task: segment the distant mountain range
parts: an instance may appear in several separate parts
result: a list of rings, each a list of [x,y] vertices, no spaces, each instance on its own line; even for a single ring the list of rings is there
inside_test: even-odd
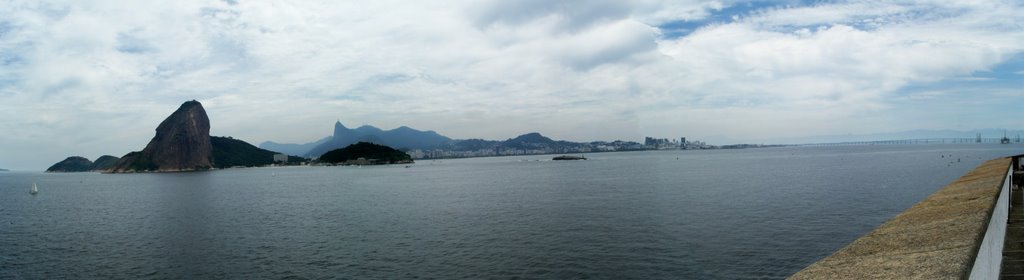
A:
[[[404,126],[390,130],[383,130],[372,126],[366,125],[353,129],[348,128],[339,122],[335,123],[334,131],[332,135],[314,142],[303,144],[282,144],[269,141],[261,143],[259,147],[264,149],[277,151],[292,155],[315,158],[329,151],[346,147],[359,142],[366,142],[384,145],[400,149],[429,149],[438,147],[452,140],[433,131],[422,131]]]
[[[333,136],[328,136],[316,141],[303,144],[278,143],[271,141],[267,141],[260,144],[259,148],[278,152],[294,156],[304,156],[317,146],[331,140]]]
[[[566,153],[591,151],[597,146],[620,146],[618,150],[635,149],[637,143],[618,141],[612,143],[600,142],[582,143],[554,140],[535,132],[525,134],[505,140],[466,139],[462,140],[452,139],[432,131],[422,131],[404,126],[390,130],[382,130],[372,126],[366,125],[353,129],[348,128],[336,121],[333,135],[314,142],[302,144],[285,144],[267,141],[259,145],[260,148],[311,158],[317,158],[329,151],[342,148],[360,142],[365,142],[383,145],[402,150],[440,150],[456,152],[473,151],[494,151],[476,155],[508,155],[528,153]]]
[[[542,149],[547,148],[562,149],[586,144],[566,141],[557,141],[544,136],[539,133],[534,132],[521,135],[516,137],[501,141],[491,140],[476,139],[458,140],[445,143],[444,148],[448,150],[459,151],[469,151],[485,149]]]
[[[579,143],[552,140],[537,133],[529,133],[503,141],[492,141],[479,139],[455,140],[432,131],[423,131],[404,126],[389,131],[366,125],[351,130],[339,122],[335,123],[333,134],[314,142],[303,144],[284,144],[267,141],[261,144],[259,148],[232,137],[209,136],[210,120],[200,102],[193,100],[184,103],[157,126],[155,135],[141,151],[130,152],[122,157],[104,156],[94,162],[82,157],[70,157],[50,167],[47,172],[60,172],[100,171],[114,173],[194,171],[241,166],[261,166],[274,164],[278,157],[274,154],[281,152],[317,159],[329,151],[341,149],[360,142],[382,145],[403,150],[403,160],[410,157],[405,151],[427,157],[452,157],[577,152],[589,152],[593,145],[604,147],[623,144],[630,146],[639,144],[619,141],[612,143],[597,142]],[[294,155],[286,160],[290,163],[299,163],[305,160]],[[457,153],[470,150],[474,153]]]

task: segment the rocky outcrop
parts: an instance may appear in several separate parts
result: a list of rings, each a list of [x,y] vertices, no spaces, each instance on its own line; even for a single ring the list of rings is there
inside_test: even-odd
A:
[[[109,172],[115,173],[136,172],[170,172],[204,170],[212,168],[212,147],[209,134],[210,124],[209,119],[203,107],[198,101],[192,100],[183,104],[157,127],[155,136],[142,151],[132,152],[121,158]]]

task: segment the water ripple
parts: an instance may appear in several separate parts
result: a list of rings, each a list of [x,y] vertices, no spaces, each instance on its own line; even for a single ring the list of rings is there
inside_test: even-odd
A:
[[[590,155],[591,160],[577,162],[521,161],[517,158],[457,159],[410,169],[389,167],[351,168],[339,167],[244,169],[174,174],[68,174],[0,173],[0,279],[107,278],[165,279],[170,278],[386,279],[403,278],[475,279],[487,278],[718,279],[775,279],[784,277],[838,249],[988,158],[1024,152],[1015,146],[975,145],[757,149],[753,150],[614,153]],[[38,181],[41,194],[27,196],[27,186]],[[951,165],[941,154],[964,158],[958,165]]]

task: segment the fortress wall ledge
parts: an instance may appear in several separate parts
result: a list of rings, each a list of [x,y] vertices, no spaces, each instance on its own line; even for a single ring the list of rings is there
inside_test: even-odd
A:
[[[789,279],[996,279],[999,275],[1008,211],[1009,181],[1011,158],[997,158],[984,163],[842,249],[794,274]]]

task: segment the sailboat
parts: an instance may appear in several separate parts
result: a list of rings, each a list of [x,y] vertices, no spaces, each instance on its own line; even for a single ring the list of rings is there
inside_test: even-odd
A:
[[[37,186],[35,182],[34,182],[32,187],[30,191],[31,196],[32,195],[36,195],[38,192]]]

